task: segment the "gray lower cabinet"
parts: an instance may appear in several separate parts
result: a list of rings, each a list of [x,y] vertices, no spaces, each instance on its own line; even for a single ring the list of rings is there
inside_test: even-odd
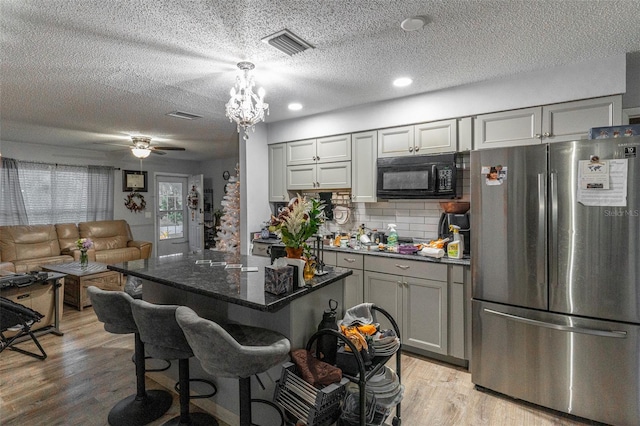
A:
[[[342,313],[351,307],[364,302],[372,303],[386,310],[396,321],[401,331],[403,348],[427,356],[431,354],[435,357],[464,366],[471,356],[470,327],[470,295],[469,267],[466,266],[408,260],[337,251],[324,251],[324,264],[351,269],[354,273],[346,278],[344,287]],[[377,318],[383,329],[391,328],[391,324],[384,318]]]
[[[338,252],[324,252],[324,260],[325,264],[331,266],[338,266],[352,270],[352,275],[345,278],[345,282],[343,296],[343,302],[339,310],[344,315],[345,311],[350,308],[364,302],[364,288],[363,265],[363,255]]]
[[[420,349],[444,355],[448,355],[448,338],[447,334],[448,320],[447,282],[427,279],[365,271],[365,300],[385,309],[395,318],[401,331],[403,345]],[[384,324],[385,329],[390,325]]]
[[[344,296],[343,304],[345,310],[364,302],[364,280],[363,269],[364,255],[347,253],[337,253],[336,266],[351,269],[353,273],[345,279]]]

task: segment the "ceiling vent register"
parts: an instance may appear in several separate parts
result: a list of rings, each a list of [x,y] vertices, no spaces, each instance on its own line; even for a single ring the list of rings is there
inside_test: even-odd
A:
[[[191,120],[202,118],[202,116],[190,113],[179,111],[174,111],[169,113],[165,115],[182,119]]]
[[[301,38],[297,36],[288,30],[286,29],[273,34],[262,39],[262,41],[269,44],[279,50],[290,56],[292,56],[315,47],[313,46]]]

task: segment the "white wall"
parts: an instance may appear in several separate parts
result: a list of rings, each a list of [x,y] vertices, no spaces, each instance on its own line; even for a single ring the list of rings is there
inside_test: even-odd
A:
[[[205,183],[205,187],[213,189],[213,208],[221,208],[221,202],[225,194],[224,190],[228,181],[223,179],[223,172],[227,170],[232,177],[236,174],[236,167],[239,163],[239,157],[233,157],[231,158],[227,158],[204,161],[200,163],[200,167],[201,171],[204,175]]]
[[[241,205],[241,253],[246,254],[250,253],[251,232],[261,230],[261,223],[270,218],[271,211],[268,199],[268,151],[266,127],[263,122],[255,126],[255,132],[248,131],[249,138],[247,142],[240,138],[240,145]]]
[[[307,117],[268,124],[268,143],[274,143],[409,124],[438,120],[568,101],[624,93],[626,89],[626,56],[622,54],[599,60],[518,74],[513,76],[397,99]]]
[[[623,108],[633,108],[640,107],[640,52],[635,52],[627,55],[627,69],[626,73],[627,89],[626,93],[623,96]]]

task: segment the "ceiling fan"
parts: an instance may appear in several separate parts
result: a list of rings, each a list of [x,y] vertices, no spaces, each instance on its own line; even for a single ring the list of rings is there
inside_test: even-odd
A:
[[[138,158],[146,158],[152,153],[160,155],[165,155],[166,153],[162,151],[185,151],[185,148],[180,147],[158,146],[151,146],[151,138],[146,136],[132,136],[132,140],[133,146],[131,150],[134,156]]]

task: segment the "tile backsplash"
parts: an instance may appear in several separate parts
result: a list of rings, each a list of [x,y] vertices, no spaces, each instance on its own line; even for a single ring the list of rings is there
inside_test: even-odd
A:
[[[439,200],[402,200],[384,201],[373,203],[351,203],[349,191],[342,192],[334,192],[332,202],[336,205],[344,205],[350,209],[349,220],[342,226],[333,221],[326,221],[321,230],[322,233],[341,232],[351,232],[356,230],[360,224],[365,224],[366,228],[387,232],[388,223],[395,223],[399,237],[409,238],[413,237],[431,239],[438,238],[438,225],[440,217],[443,211],[439,204]],[[462,196],[461,200],[470,201],[469,154],[461,155],[462,161],[459,166],[462,170]]]

